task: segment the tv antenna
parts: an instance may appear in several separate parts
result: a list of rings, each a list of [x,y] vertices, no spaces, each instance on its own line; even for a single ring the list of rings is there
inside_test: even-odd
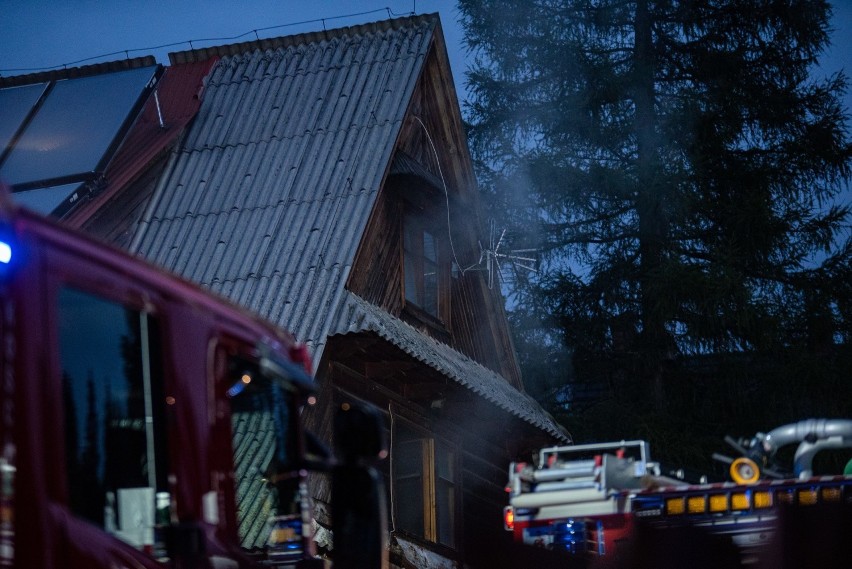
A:
[[[484,267],[488,274],[488,288],[492,290],[496,281],[502,284],[510,284],[515,282],[520,271],[537,272],[536,264],[537,260],[533,254],[538,250],[534,249],[508,249],[505,242],[506,229],[497,230],[495,222],[492,218],[489,222],[489,240],[487,248],[483,248],[480,241],[480,254],[479,265]]]

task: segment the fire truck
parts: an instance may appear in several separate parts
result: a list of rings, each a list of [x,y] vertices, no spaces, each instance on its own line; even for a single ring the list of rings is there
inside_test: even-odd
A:
[[[204,568],[323,567],[312,548],[312,516],[306,481],[309,470],[328,470],[336,490],[332,503],[335,568],[381,566],[384,562],[383,494],[371,461],[385,453],[379,416],[354,402],[345,402],[337,409],[345,447],[338,450],[339,461],[302,427],[300,411],[316,402],[308,353],[289,333],[150,265],[11,204],[5,191],[0,196],[0,567],[39,568]]]
[[[690,529],[690,536],[701,535],[726,540],[736,552],[737,564],[764,560],[785,516],[802,518],[808,510],[828,513],[848,530],[852,505],[852,460],[843,474],[815,476],[812,467],[813,457],[822,450],[852,448],[852,420],[810,420],[786,425],[741,441],[725,438],[739,453],[737,459],[718,454],[713,457],[728,464],[731,481],[709,483],[705,476],[687,483],[683,471],[668,471],[651,459],[649,443],[639,440],[542,448],[533,463],[512,463],[509,472],[509,504],[504,511],[504,528],[512,533],[515,542],[559,552],[572,557],[607,557],[648,546],[638,541],[669,530]],[[792,471],[780,468],[778,450],[797,442]],[[789,551],[797,543],[804,547],[801,535],[779,546]],[[843,548],[844,539],[831,541],[830,547]],[[775,566],[795,566],[775,560]]]

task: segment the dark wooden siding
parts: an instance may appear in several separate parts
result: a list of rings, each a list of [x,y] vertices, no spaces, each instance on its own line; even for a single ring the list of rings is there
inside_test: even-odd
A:
[[[423,431],[425,435],[448,443],[456,449],[460,456],[459,469],[456,481],[461,507],[457,520],[462,537],[457,550],[462,557],[476,558],[477,550],[486,545],[491,548],[505,537],[502,525],[502,510],[507,501],[504,489],[509,461],[513,458],[511,449],[497,433],[519,433],[525,431],[525,427],[485,409],[487,405],[480,407],[483,402],[466,404],[464,413],[449,412],[447,408],[437,411],[412,401],[406,394],[405,383],[417,375],[415,367],[405,374],[406,378],[395,376],[380,382],[360,370],[370,368],[368,360],[391,359],[384,352],[381,343],[375,344],[372,350],[351,349],[351,345],[367,346],[354,337],[351,343],[345,337],[337,337],[329,344],[329,349],[344,356],[347,363],[334,363],[327,369],[325,388],[333,384],[334,396],[338,400],[355,397],[375,405],[384,418],[389,442],[392,425],[404,423]],[[387,484],[390,479],[390,459],[378,464]],[[312,492],[329,490],[320,483]],[[390,508],[391,491],[387,488]],[[456,386],[462,396],[463,388]],[[330,398],[324,392],[323,398]]]
[[[331,366],[326,364],[323,370],[318,372],[317,377],[318,389],[316,405],[305,407],[302,416],[306,430],[314,435],[331,449],[334,445],[333,426],[334,411],[338,402],[335,399],[330,370]],[[311,496],[316,500],[316,517],[319,522],[327,526],[331,522],[329,513],[331,497],[331,485],[330,476],[323,472],[311,471],[308,479]]]
[[[466,139],[452,89],[452,78],[445,62],[438,59],[433,51],[429,57],[435,60],[428,65],[413,96],[397,145],[398,150],[418,162],[431,177],[436,226],[446,235],[448,200],[453,247],[447,254],[447,264],[455,258],[461,268],[467,268],[479,261],[481,233],[478,194],[466,144]],[[521,378],[499,292],[488,289],[485,272],[472,270],[456,278],[446,278],[445,283],[449,292],[441,302],[446,315],[443,329],[420,325],[414,320],[407,320],[425,333],[433,336],[506,378],[514,386],[522,388]],[[354,263],[348,286],[355,293],[392,314],[405,319],[404,304],[401,220],[405,208],[399,194],[406,190],[399,187],[399,176],[389,176],[379,193],[374,211]]]
[[[403,196],[412,186],[405,181],[410,177],[392,176],[381,193],[350,277],[349,288],[359,296],[418,327],[421,331],[449,344],[455,349],[505,377],[516,386],[520,385],[519,373],[514,361],[514,352],[499,298],[485,285],[486,272],[473,270],[450,277],[451,251],[445,246],[444,279],[445,293],[441,301],[443,310],[449,315],[445,320],[443,329],[427,326],[419,326],[417,321],[410,321],[404,312],[403,274],[401,222],[404,209]],[[471,239],[462,232],[454,231],[454,249],[460,263],[462,258],[469,259],[472,254]],[[446,202],[442,201],[434,214],[436,227],[441,227],[440,233],[446,236]],[[441,197],[433,187],[434,196]],[[464,225],[460,219],[456,225]]]
[[[402,270],[402,236],[401,232],[402,202],[386,199],[387,192],[383,189],[380,193],[366,233],[362,241],[349,278],[348,288],[366,300],[397,316],[401,313],[403,305]]]

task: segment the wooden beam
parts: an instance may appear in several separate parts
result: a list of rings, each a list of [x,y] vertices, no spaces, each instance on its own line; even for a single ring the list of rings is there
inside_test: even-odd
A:
[[[402,393],[404,397],[414,400],[420,400],[430,398],[444,398],[448,390],[448,386],[446,382],[431,382],[405,383],[402,387]]]
[[[374,346],[379,342],[379,338],[360,335],[345,335],[347,336],[332,339],[329,343],[327,349],[331,358],[335,360],[341,360],[348,359],[357,354],[369,353]]]
[[[409,360],[410,361],[393,361],[365,362],[364,367],[367,378],[372,379],[384,379],[399,375],[423,365],[418,362]]]

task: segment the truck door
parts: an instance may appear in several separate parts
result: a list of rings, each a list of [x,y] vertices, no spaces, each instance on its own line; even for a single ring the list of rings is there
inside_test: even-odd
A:
[[[53,357],[51,385],[60,398],[53,431],[59,463],[52,478],[56,507],[51,509],[56,531],[65,534],[66,555],[59,557],[70,567],[110,567],[120,565],[154,567],[165,554],[160,527],[169,523],[171,504],[169,486],[168,414],[162,351],[162,329],[148,291],[141,290],[139,285],[80,259],[51,258],[45,302],[56,348],[48,351]]]
[[[231,456],[226,460],[233,468],[227,502],[229,521],[228,526],[236,529],[236,535],[229,536],[239,547],[242,554],[254,558],[256,562],[292,564],[311,553],[310,534],[310,511],[306,504],[308,494],[301,460],[301,433],[297,406],[300,397],[294,389],[286,383],[278,382],[262,373],[256,356],[237,343],[223,342],[219,347],[217,358],[219,385],[229,433],[221,438],[231,440]]]

